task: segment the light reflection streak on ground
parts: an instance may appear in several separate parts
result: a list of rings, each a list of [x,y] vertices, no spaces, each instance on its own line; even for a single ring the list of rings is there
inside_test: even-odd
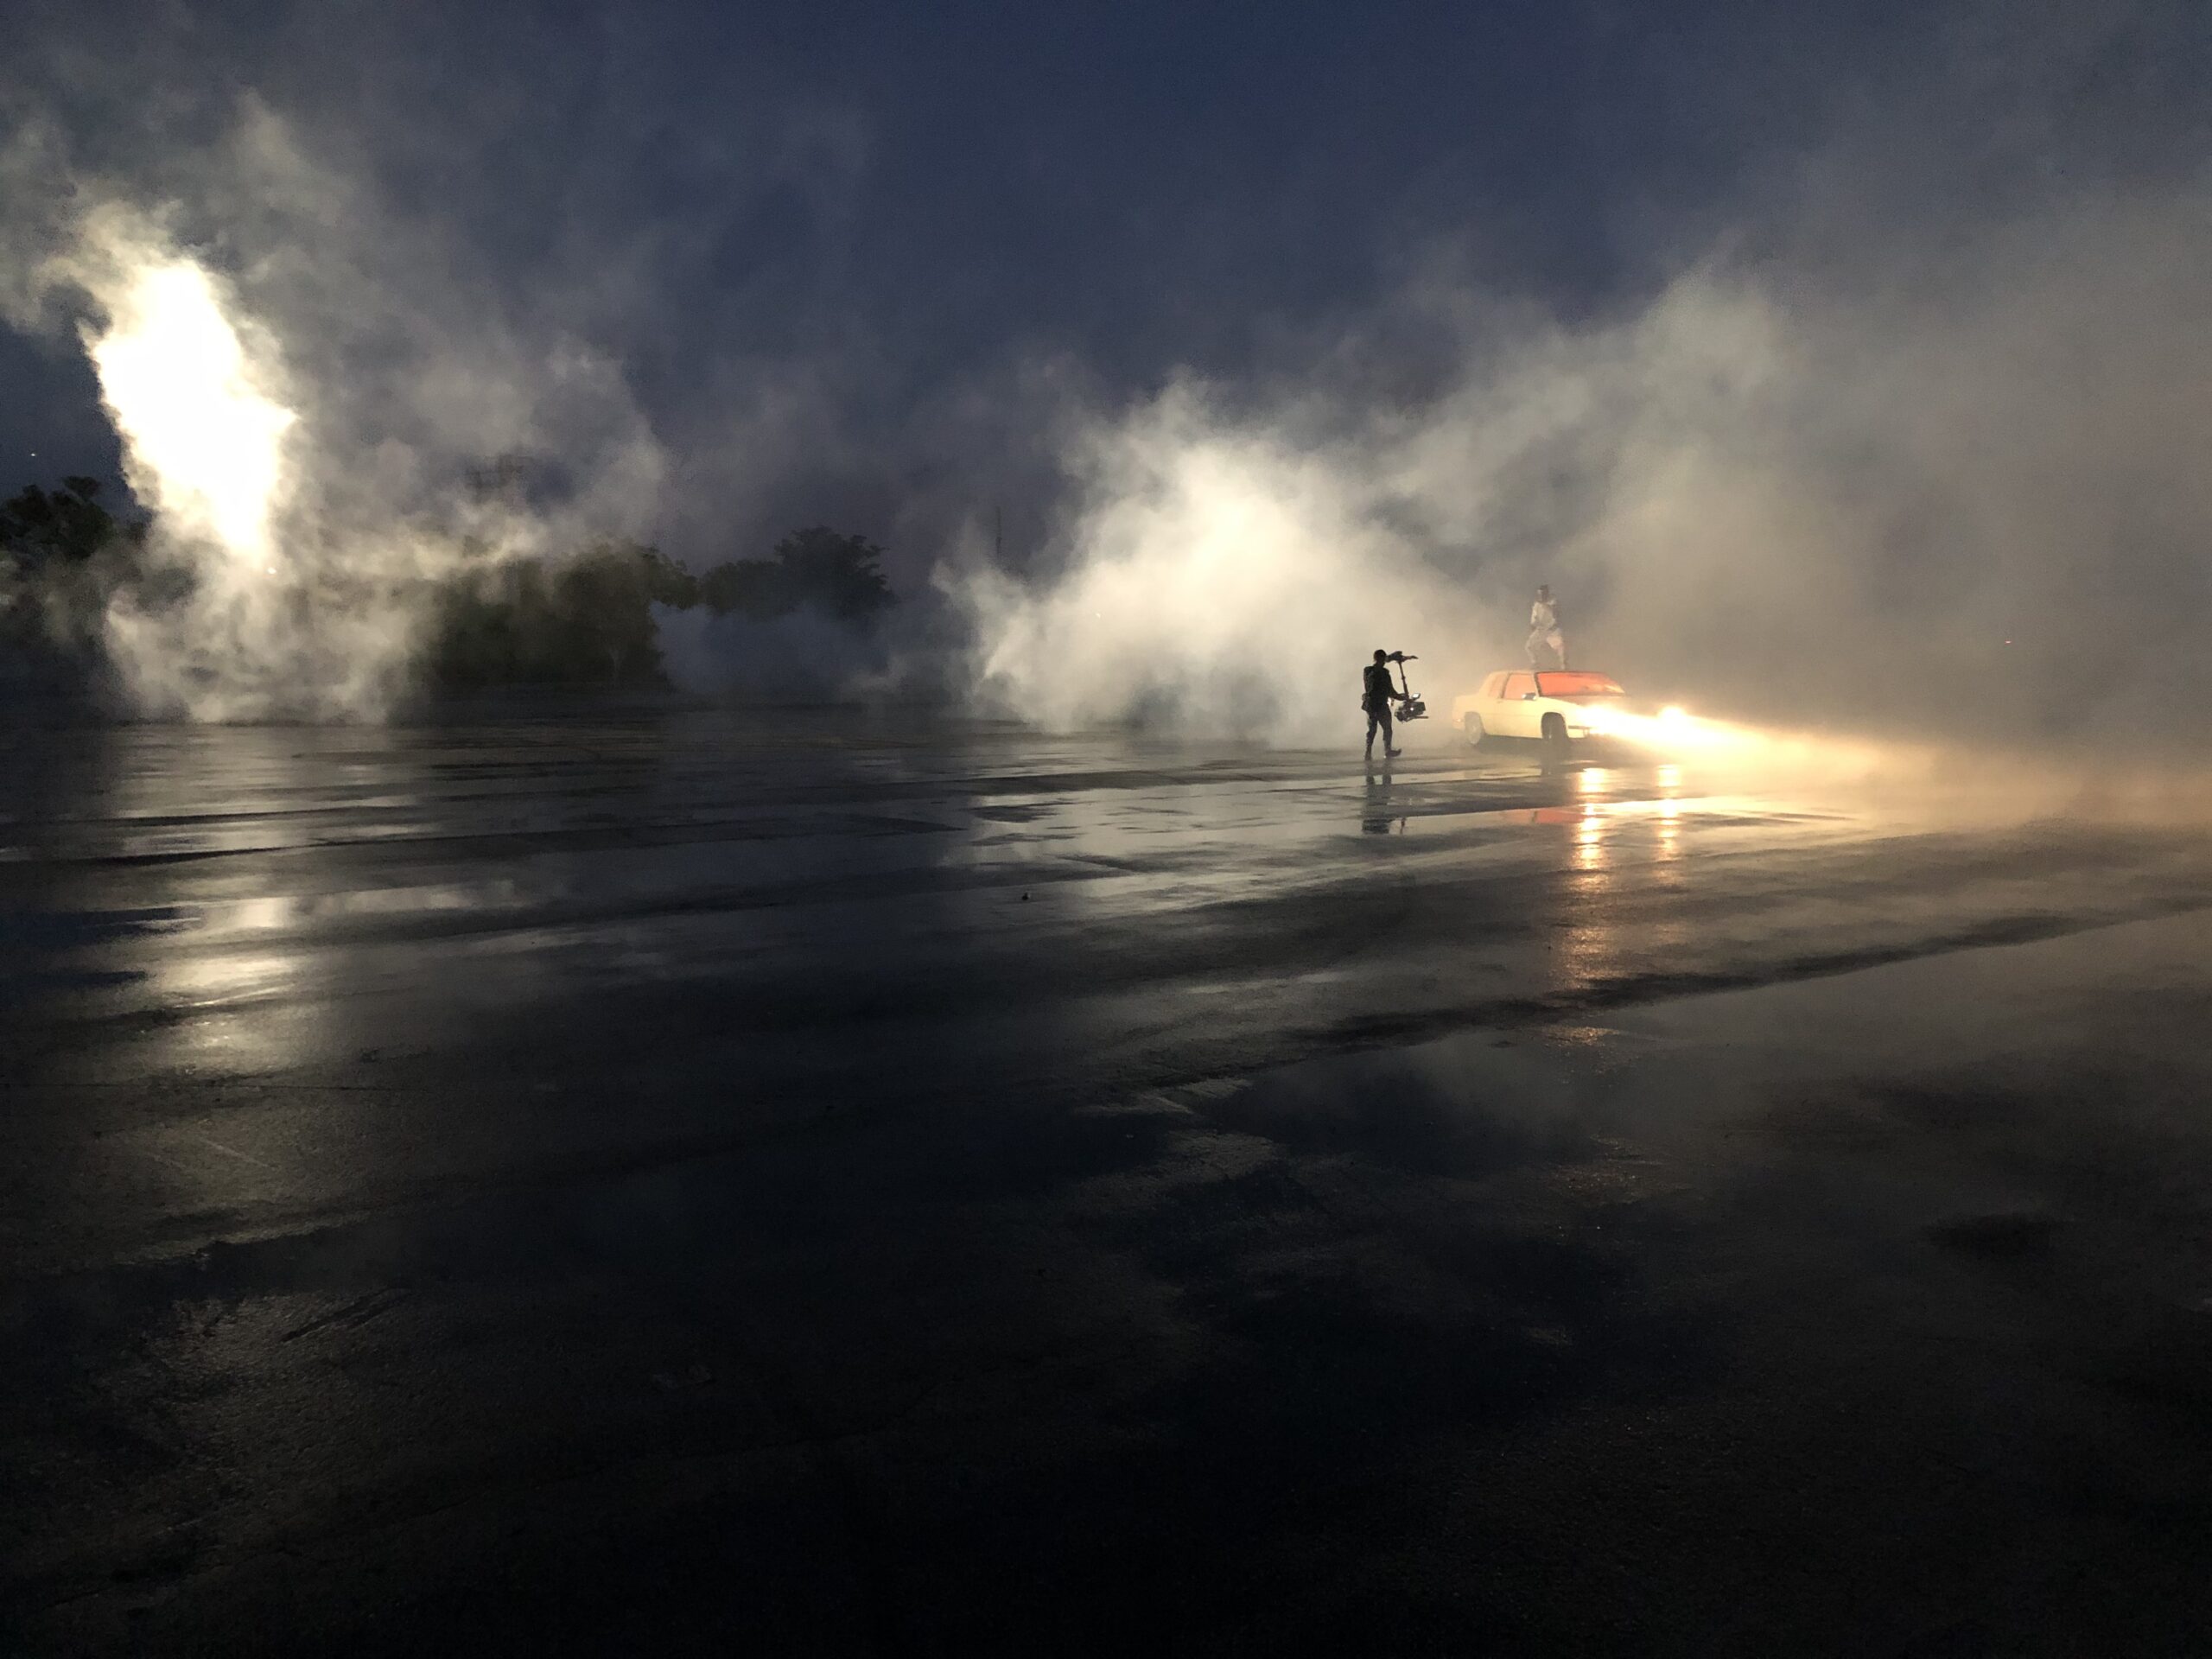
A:
[[[1882,950],[2052,904],[2045,876],[1961,882],[1947,844],[1917,865],[1910,832],[1944,825],[1928,790],[1899,791],[1908,818],[1853,787],[1794,793],[1694,761],[1560,766],[1528,753],[1416,754],[1368,785],[1354,755],[1152,754],[1114,742],[885,753],[840,771],[811,750],[773,768],[711,728],[601,733],[605,762],[567,771],[509,732],[486,734],[481,761],[393,734],[377,768],[314,752],[321,735],[241,734],[121,734],[30,817],[48,868],[0,874],[10,908],[53,931],[17,930],[26,1049],[64,1026],[79,1034],[47,1062],[60,1087],[109,1088],[118,1076],[188,1079],[212,1102],[235,1079],[299,1126],[290,1140],[234,1128],[240,1096],[143,1133],[179,1212],[245,1211],[283,1169],[307,1187],[331,1179],[338,1159],[317,1088],[383,1096],[419,1054],[475,1055],[493,1033],[531,1057],[579,1025],[650,1075],[669,1039],[663,1025],[600,1012],[639,1005],[698,1019],[729,1071],[822,1009],[869,1008],[865,1042],[906,1020],[932,1060],[948,1020],[1071,1054],[1116,1077],[1163,1052],[1273,1056],[1285,1039],[1356,1019],[1448,1024],[1478,1006],[1799,956],[1810,935],[1840,950]],[[119,857],[111,808],[215,813],[245,800],[315,842],[237,857],[141,863]],[[2132,870],[2093,846],[2065,855],[2075,912],[2126,915],[2187,893],[2198,842],[2174,842],[2173,869]],[[1870,895],[1823,886],[1872,839],[1891,885]],[[395,849],[382,804],[396,798],[437,804],[423,836]],[[373,1167],[384,1120],[368,1116],[343,1159]],[[352,777],[364,786],[360,815],[319,817]],[[969,986],[978,1014],[931,1004],[944,982]],[[701,832],[680,840],[649,831],[679,817]],[[1390,833],[1365,833],[1371,806]]]
[[[288,931],[332,919],[353,917],[404,917],[446,912],[466,913],[514,908],[530,901],[531,896],[519,880],[507,879],[487,881],[357,888],[312,893],[270,894],[202,906],[198,927],[203,937],[218,938],[232,934]]]
[[[467,1031],[482,1007],[749,974],[759,963],[833,960],[855,938],[885,960],[962,946],[983,954],[1078,948],[1088,929],[1131,926],[1205,946],[1268,905],[1294,908],[1351,888],[1386,915],[1428,883],[1560,894],[1541,927],[1548,958],[1573,929],[1577,975],[1613,973],[1665,930],[1643,899],[1663,889],[1687,903],[1728,881],[1713,855],[1862,842],[1880,811],[1847,790],[1792,796],[1699,763],[1616,760],[1576,768],[1522,752],[1416,754],[1369,782],[1350,756],[1150,752],[1109,740],[976,757],[889,750],[827,780],[811,753],[791,797],[763,796],[758,754],[718,772],[720,748],[643,731],[601,738],[609,760],[587,771],[550,766],[541,746],[510,742],[497,766],[399,735],[378,767],[362,769],[355,738],[339,754],[267,753],[264,734],[237,734],[239,795],[285,817],[285,802],[321,804],[358,777],[365,821],[339,819],[269,855],[133,866],[112,858],[112,830],[80,793],[48,823],[75,826],[53,838],[67,868],[99,884],[113,914],[163,906],[180,923],[76,951],[68,965],[101,976],[73,995],[90,1017],[186,1016],[146,1027],[147,1063],[253,1071],[354,1054],[378,1043],[351,1040],[376,1010],[423,1002],[422,1020]],[[135,733],[118,741],[152,775],[109,785],[99,805],[211,811],[237,800],[208,740],[191,734],[150,755]],[[441,804],[404,862],[390,847],[382,804],[397,798]],[[642,832],[677,819],[702,826],[693,840]],[[1489,936],[1471,930],[1461,945],[1490,950]],[[1339,971],[1317,948],[1311,974]],[[298,787],[270,792],[288,766]],[[287,749],[321,740],[286,734]]]
[[[1573,783],[1580,804],[1531,816],[1537,821],[1563,822],[1569,830],[1568,865],[1583,880],[1577,893],[1577,912],[1567,923],[1563,953],[1574,976],[1586,984],[1619,973],[1624,965],[1613,891],[1624,861],[1632,861],[1645,869],[1644,880],[1662,889],[1680,890],[1689,879],[1683,860],[1686,817],[1718,805],[1707,801],[1685,810],[1683,769],[1671,762],[1652,771],[1649,793],[1609,794],[1637,780],[1610,767],[1592,766],[1580,770]],[[1663,921],[1645,925],[1639,943],[1645,948],[1681,944],[1679,925]]]

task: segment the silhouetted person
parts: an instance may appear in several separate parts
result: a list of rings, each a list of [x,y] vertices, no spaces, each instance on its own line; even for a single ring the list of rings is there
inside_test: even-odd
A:
[[[1366,742],[1366,756],[1371,762],[1375,739],[1378,728],[1383,737],[1386,758],[1396,756],[1400,752],[1394,745],[1392,703],[1401,696],[1392,680],[1386,652],[1378,648],[1363,674],[1363,692],[1361,705],[1369,716]]]
[[[1567,648],[1557,606],[1548,584],[1539,586],[1530,615],[1530,629],[1525,647],[1532,669],[1546,666],[1539,658],[1539,647],[1547,647],[1555,658],[1555,666],[1563,671],[1568,666]]]

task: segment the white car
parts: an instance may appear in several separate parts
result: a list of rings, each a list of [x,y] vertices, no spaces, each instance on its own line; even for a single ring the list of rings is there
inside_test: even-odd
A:
[[[1541,740],[1561,747],[1607,730],[1606,714],[1626,707],[1626,694],[1618,683],[1603,675],[1580,671],[1508,671],[1491,674],[1476,692],[1454,699],[1452,719],[1471,745],[1479,745],[1487,737]]]

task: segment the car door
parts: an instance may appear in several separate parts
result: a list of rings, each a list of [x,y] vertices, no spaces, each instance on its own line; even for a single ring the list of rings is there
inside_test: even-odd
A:
[[[1497,719],[1485,721],[1489,729],[1501,735],[1532,739],[1541,735],[1541,721],[1535,698],[1536,686],[1534,672],[1507,673],[1498,701],[1494,706]]]
[[[1494,730],[1493,718],[1505,673],[1501,671],[1486,676],[1472,694],[1454,701],[1453,724],[1463,724],[1465,716],[1471,715],[1480,721],[1485,732]]]

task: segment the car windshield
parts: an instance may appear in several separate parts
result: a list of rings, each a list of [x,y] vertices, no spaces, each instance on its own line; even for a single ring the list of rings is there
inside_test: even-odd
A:
[[[1539,671],[1535,677],[1540,695],[1550,697],[1624,696],[1624,690],[1608,677],[1599,674],[1577,671]]]

